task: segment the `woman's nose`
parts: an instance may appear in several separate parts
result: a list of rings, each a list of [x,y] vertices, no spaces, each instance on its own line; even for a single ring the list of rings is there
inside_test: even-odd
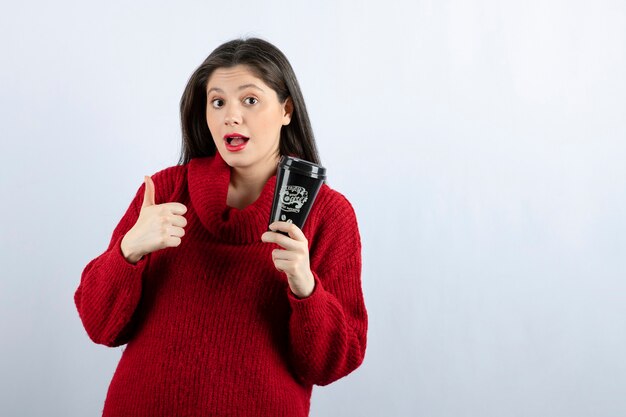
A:
[[[237,124],[241,124],[242,120],[241,112],[238,108],[237,106],[228,106],[226,113],[225,120],[225,124],[228,125]]]

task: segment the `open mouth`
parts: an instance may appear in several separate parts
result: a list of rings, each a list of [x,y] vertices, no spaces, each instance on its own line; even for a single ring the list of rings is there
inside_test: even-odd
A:
[[[237,133],[231,133],[233,134],[228,134],[223,137],[225,141],[227,150],[232,152],[237,151],[244,149],[249,139],[248,137],[241,135]]]
[[[231,146],[235,146],[233,147],[239,146],[245,143],[249,140],[249,138],[241,136],[231,136],[225,138],[227,143]]]

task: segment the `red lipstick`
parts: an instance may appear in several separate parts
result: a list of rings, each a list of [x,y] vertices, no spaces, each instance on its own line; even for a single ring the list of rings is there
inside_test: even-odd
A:
[[[227,150],[231,152],[237,152],[243,150],[246,146],[249,138],[239,133],[233,132],[234,133],[229,133],[224,136],[225,145]]]

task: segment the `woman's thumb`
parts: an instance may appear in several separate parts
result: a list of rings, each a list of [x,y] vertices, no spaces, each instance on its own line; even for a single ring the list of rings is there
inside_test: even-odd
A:
[[[145,190],[143,202],[142,207],[145,207],[155,205],[155,187],[153,182],[150,176],[146,176],[144,177],[145,185]]]

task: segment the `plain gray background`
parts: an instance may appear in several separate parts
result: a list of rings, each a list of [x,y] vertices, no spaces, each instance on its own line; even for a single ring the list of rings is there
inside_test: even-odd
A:
[[[83,330],[72,300],[85,264],[105,249],[112,231],[146,175],[176,164],[180,147],[178,103],[189,75],[218,44],[242,35],[265,37],[284,51],[299,77],[331,185],[349,197],[357,212],[364,246],[363,286],[370,319],[369,341],[365,363],[357,371],[332,385],[314,390],[311,416],[470,416],[605,417],[626,415],[626,281],[626,141],[626,4],[622,1],[533,0],[529,1],[468,0],[347,2],[239,1],[206,2],[118,1],[96,2],[62,0],[54,2],[3,2],[0,14],[0,120],[2,144],[0,155],[0,264],[0,415],[5,416],[97,416],[101,412],[106,390],[122,350],[93,345]]]

